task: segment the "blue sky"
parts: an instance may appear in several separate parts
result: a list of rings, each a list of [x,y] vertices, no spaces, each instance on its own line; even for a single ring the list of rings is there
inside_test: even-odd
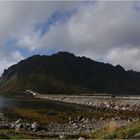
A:
[[[0,75],[4,69],[15,63],[19,62],[19,61],[35,54],[43,54],[49,55],[55,53],[59,51],[69,51],[77,55],[82,56],[86,56],[98,61],[101,61],[115,65],[119,64],[125,67],[125,69],[132,69],[140,71],[140,38],[139,40],[140,32],[140,2],[136,1],[69,1],[70,2],[62,1],[41,1],[43,2],[35,1],[19,1],[4,2],[0,1]]]
[[[51,27],[51,26],[55,26],[57,23],[58,22],[63,22],[64,23],[68,21],[66,20],[70,20],[69,19],[75,12],[75,10],[68,11],[56,10],[58,11],[54,11],[47,20],[48,21],[46,21],[42,23],[37,23],[37,25],[35,27],[36,32],[39,31],[40,31],[40,36],[41,36],[48,32]]]

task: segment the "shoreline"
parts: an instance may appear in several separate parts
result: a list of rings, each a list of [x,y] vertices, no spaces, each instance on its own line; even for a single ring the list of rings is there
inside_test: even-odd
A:
[[[76,96],[60,95],[47,95],[39,94],[33,97],[35,97],[35,98],[51,100],[52,101],[56,101],[64,103],[69,103],[74,104],[87,106],[91,107],[100,108],[108,109],[121,110],[135,110],[140,110],[140,96],[138,97],[133,96],[129,97],[123,96],[125,97],[118,97],[120,96],[113,98],[115,97],[107,96],[80,96],[74,95]]]
[[[0,121],[0,129],[6,128],[7,129],[14,130],[14,132],[16,132],[20,133],[24,131],[28,134],[34,135],[42,137],[47,136],[56,136],[56,134],[58,139],[61,136],[73,136],[80,135],[81,133],[88,136],[93,132],[99,129],[102,129],[108,126],[111,122],[115,123],[119,127],[121,127],[136,121],[138,120],[138,116],[133,117],[131,113],[133,113],[131,112],[136,113],[140,111],[140,106],[139,99],[135,100],[136,99],[113,98],[109,97],[104,97],[104,98],[96,96],[77,96],[57,95],[45,95],[39,94],[36,96],[31,96],[37,99],[42,99],[47,101],[47,100],[64,103],[72,104],[76,106],[77,105],[83,105],[87,107],[91,107],[93,110],[100,111],[103,113],[98,119],[93,115],[90,120],[88,117],[83,116],[79,114],[76,116],[70,117],[67,113],[66,117],[69,121],[62,124],[62,123],[50,121],[50,122],[46,124],[42,124],[37,121],[33,120],[29,122],[29,120],[26,115],[24,117],[21,115],[18,120],[14,121],[10,120],[6,121],[7,120]],[[106,116],[109,112],[113,114],[113,116]],[[131,115],[127,114],[127,117],[125,116],[125,112],[130,114]],[[123,114],[120,116],[121,112]],[[47,114],[46,117],[48,117]],[[27,111],[29,114],[28,110]]]

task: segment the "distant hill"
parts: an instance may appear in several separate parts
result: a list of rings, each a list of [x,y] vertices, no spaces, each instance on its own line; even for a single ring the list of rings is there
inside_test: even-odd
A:
[[[43,56],[37,55],[33,56],[21,61],[17,64],[10,67],[6,70],[3,73],[0,80],[0,94],[22,94],[26,89],[30,89],[41,93],[48,94],[91,94],[99,92],[105,93],[118,94],[140,94],[140,73],[132,71],[126,71],[123,67],[119,65],[115,66],[108,64],[97,62],[85,57],[78,57],[71,53],[67,52],[60,52],[49,56]]]

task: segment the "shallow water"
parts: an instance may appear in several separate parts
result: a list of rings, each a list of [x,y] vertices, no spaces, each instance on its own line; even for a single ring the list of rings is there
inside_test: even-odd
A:
[[[31,109],[41,109],[45,110],[49,109],[57,111],[65,112],[70,111],[88,111],[93,110],[89,107],[87,107],[79,105],[75,105],[67,103],[63,103],[54,101],[47,100],[43,100],[32,98],[34,99],[26,98],[18,98],[0,97],[0,118],[7,117],[8,117],[8,114],[11,118],[11,116],[13,117],[15,117],[11,115],[12,113],[13,108]]]

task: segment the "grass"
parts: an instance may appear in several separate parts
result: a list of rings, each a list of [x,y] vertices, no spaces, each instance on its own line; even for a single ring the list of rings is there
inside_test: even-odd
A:
[[[91,134],[91,138],[94,139],[130,139],[134,137],[136,133],[137,134],[139,131],[140,133],[140,120],[133,122],[125,126],[121,127],[120,128],[116,122],[110,122],[108,126],[105,128],[96,130],[96,131]]]
[[[45,135],[41,134],[43,135],[39,134],[41,135],[35,133],[31,133],[24,131],[20,131],[18,132],[14,130],[10,129],[0,129],[0,139],[59,139],[60,136],[58,134],[54,135],[47,135],[43,134]],[[87,139],[89,139],[89,136],[87,134],[79,133],[81,134],[71,135],[64,135],[64,139],[78,139],[79,137],[83,137]]]
[[[60,137],[57,135],[51,136],[43,135],[39,135],[31,133],[25,132],[27,131],[22,131],[18,132],[14,130],[8,129],[0,129],[0,139],[47,139],[56,138]]]
[[[88,118],[94,115],[90,112],[80,111],[71,111],[65,112],[52,110],[50,109],[46,110],[40,109],[27,109],[15,108],[14,110],[15,114],[16,114],[25,119],[32,121],[36,121],[40,123],[41,124],[47,124],[51,122],[55,122],[63,124],[64,123],[66,123],[70,120],[68,119],[69,117],[74,118],[78,118],[78,116],[83,116],[87,118],[88,116]]]
[[[42,124],[45,124],[50,123],[48,122],[53,120],[49,120],[53,118],[49,118],[45,115],[43,115],[37,111],[36,110],[28,109],[15,108],[14,111],[15,113],[26,119],[33,121],[37,121]]]
[[[16,132],[15,130],[7,129],[0,129],[0,139],[59,139],[59,135],[40,135],[33,133],[29,133],[24,131]],[[83,137],[87,139],[90,137],[86,134],[78,134],[76,135],[70,135],[64,136],[64,139],[78,139],[79,137]]]
[[[38,123],[43,124],[47,124],[51,122],[66,123],[70,120],[68,120],[69,116],[71,118],[78,118],[78,116],[83,116],[81,117],[89,118],[89,120],[94,119],[92,118],[99,119],[100,119],[100,117],[104,116],[105,113],[108,118],[114,117],[113,116],[114,112],[110,112],[108,111],[106,112],[101,110],[85,111],[60,111],[48,109],[47,110],[45,109],[26,109],[18,108],[14,108],[14,110],[15,114],[16,114],[21,117],[28,120],[40,122]]]
[[[55,122],[63,124],[64,123],[66,123],[70,120],[67,118],[71,117],[74,118],[78,118],[79,115],[84,115],[82,116],[88,115],[84,112],[72,112],[70,111],[66,112],[62,112],[49,109],[48,110],[38,109],[29,109],[15,108],[14,110],[15,114],[19,115],[22,119],[23,118],[27,120],[40,122],[38,123],[43,124],[49,124],[51,122]]]
[[[25,119],[33,121],[36,121],[42,124],[47,124],[51,122],[66,123],[69,121],[68,118],[78,118],[78,116],[81,116],[85,118],[89,118],[89,120],[93,119],[94,118],[97,120],[101,118],[102,117],[107,118],[111,118],[116,117],[116,113],[121,119],[136,118],[137,118],[137,113],[133,111],[129,111],[117,112],[113,110],[98,110],[94,109],[89,111],[84,110],[82,111],[60,111],[52,109],[30,109],[14,108],[14,112],[16,116],[17,115]]]
[[[32,136],[31,135],[24,132],[16,132],[15,130],[7,129],[0,129],[0,139],[22,139],[20,138],[25,139],[27,139],[36,138]]]

